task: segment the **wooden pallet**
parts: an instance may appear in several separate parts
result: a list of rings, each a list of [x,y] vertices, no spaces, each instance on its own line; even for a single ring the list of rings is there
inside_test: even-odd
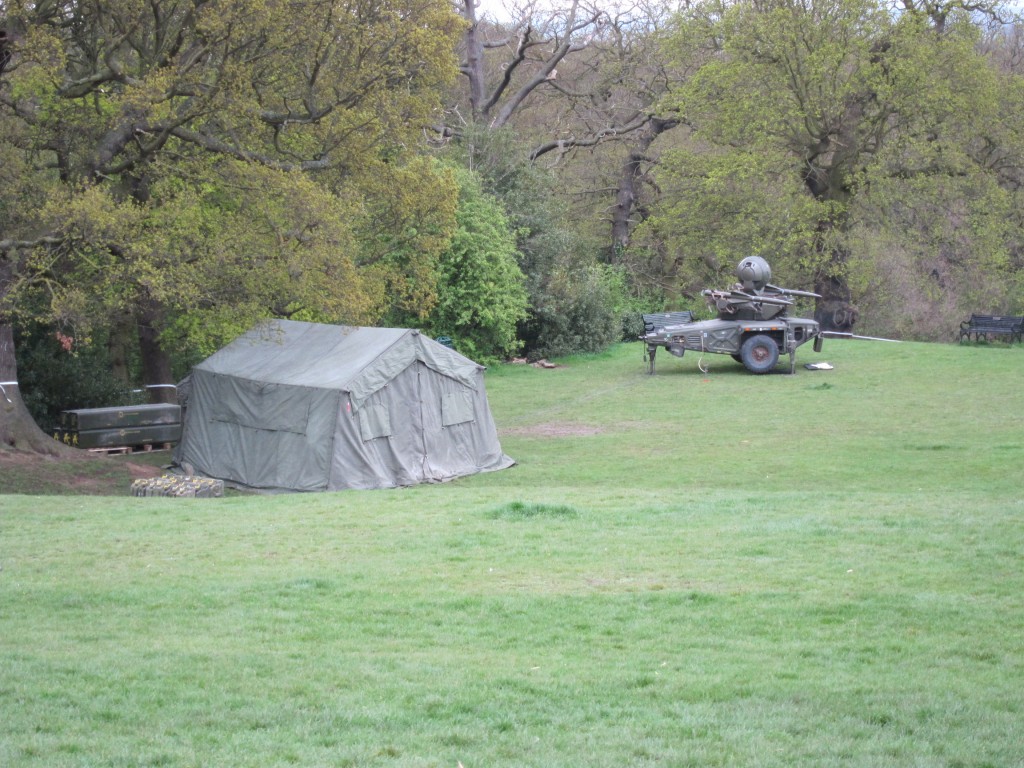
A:
[[[164,443],[160,444],[149,444],[130,446],[114,446],[94,447],[86,449],[88,452],[109,455],[129,454],[139,452],[147,452],[169,450],[173,447],[173,443]]]

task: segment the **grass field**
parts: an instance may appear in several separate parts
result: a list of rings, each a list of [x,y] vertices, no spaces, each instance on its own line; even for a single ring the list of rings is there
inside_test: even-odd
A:
[[[505,450],[519,462],[514,468],[445,484],[390,491],[173,500],[116,497],[0,495],[0,766],[441,766],[453,768],[635,766],[1023,766],[1024,754],[1024,348],[830,341],[821,354],[801,351],[800,362],[828,360],[836,369],[754,377],[724,356],[659,357],[658,375],[647,376],[639,345],[623,345],[602,356],[570,359],[555,370],[506,365],[487,372],[487,387]]]

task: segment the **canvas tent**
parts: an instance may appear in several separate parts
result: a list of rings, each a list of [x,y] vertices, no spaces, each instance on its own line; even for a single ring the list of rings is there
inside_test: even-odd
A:
[[[175,463],[191,472],[256,488],[304,490],[378,489],[435,481],[512,466],[514,462],[502,452],[484,388],[483,367],[412,329],[349,327],[279,320],[258,325],[194,367],[182,386],[184,411],[183,435],[175,454]]]

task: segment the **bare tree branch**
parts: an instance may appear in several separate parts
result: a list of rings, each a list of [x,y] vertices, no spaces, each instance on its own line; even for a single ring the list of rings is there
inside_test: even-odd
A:
[[[610,139],[617,138],[643,128],[649,124],[652,119],[651,115],[645,115],[628,124],[621,126],[612,126],[597,131],[585,137],[573,137],[556,139],[544,143],[535,148],[530,155],[530,160],[535,160],[547,153],[557,150],[562,151],[580,147],[592,147]]]
[[[532,27],[528,25],[521,34],[515,51],[511,60],[503,65],[503,75],[501,80],[487,100],[479,106],[479,112],[483,115],[489,114],[490,111],[499,100],[511,82],[513,75],[519,66],[525,60],[528,49],[538,43],[531,41]]]
[[[577,43],[574,35],[592,26],[598,24],[604,14],[597,10],[581,21],[577,21],[576,14],[579,7],[579,0],[574,0],[562,38],[551,53],[541,64],[537,70],[503,105],[491,123],[495,127],[502,127],[508,122],[512,115],[535,89],[550,79],[556,68],[563,59],[571,53],[582,50],[586,47],[586,43]]]
[[[475,119],[486,122],[493,128],[503,127],[534,91],[543,84],[553,82],[556,68],[569,54],[586,49],[589,44],[588,30],[598,30],[605,16],[603,11],[591,7],[581,16],[581,0],[572,0],[564,17],[553,18],[545,24],[526,14],[518,21],[504,27],[488,19],[478,18],[476,0],[461,0],[458,11],[469,24],[464,37],[464,54],[459,70],[468,79],[470,107]],[[500,64],[500,76],[494,86],[488,86],[487,67],[494,62],[485,52],[508,47],[511,55]],[[496,38],[487,37],[490,32],[498,33]]]
[[[208,151],[224,155],[248,162],[255,162],[270,168],[287,171],[306,170],[304,171],[323,170],[331,167],[331,158],[327,156],[311,160],[290,163],[278,161],[267,155],[246,150],[235,144],[230,144],[220,139],[181,127],[175,127],[170,132],[173,136]]]
[[[52,236],[45,236],[30,240],[5,239],[0,241],[0,261],[9,262],[13,260],[12,254],[18,251],[29,250],[42,246],[52,247],[61,245],[64,242],[63,238]]]

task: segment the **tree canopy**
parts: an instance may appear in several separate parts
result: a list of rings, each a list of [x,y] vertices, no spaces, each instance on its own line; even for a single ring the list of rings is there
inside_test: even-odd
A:
[[[978,48],[982,12],[997,16],[999,6],[957,3],[906,4],[896,10],[876,0],[710,0],[682,13],[674,38],[679,61],[698,64],[692,76],[666,99],[693,128],[693,141],[673,154],[658,177],[668,193],[654,227],[670,245],[666,275],[707,274],[732,264],[746,249],[768,253],[782,273],[811,282],[824,297],[817,314],[827,327],[848,327],[858,315],[857,302],[877,287],[883,253],[902,244],[899,257],[918,283],[915,295],[923,301],[931,278],[933,297],[945,291],[947,308],[980,298],[968,288],[970,273],[994,275],[1007,286],[1016,237],[1002,222],[1015,190],[1004,183],[1009,166],[1019,168],[1024,157],[1011,124],[1019,121],[1020,109],[1012,104],[1020,90],[1016,77],[1002,72]]]
[[[171,374],[159,334],[200,329],[206,338],[224,337],[258,315],[302,313],[335,321],[372,322],[394,303],[417,305],[425,313],[435,299],[433,272],[454,226],[456,185],[414,152],[417,137],[439,106],[442,91],[456,75],[454,48],[461,22],[445,0],[250,2],[117,1],[108,4],[4,2],[0,14],[4,53],[0,84],[0,157],[5,159],[0,201],[0,321],[8,322],[26,295],[46,296],[53,317],[82,325],[111,312],[127,311],[150,343],[148,378],[166,379]]]

